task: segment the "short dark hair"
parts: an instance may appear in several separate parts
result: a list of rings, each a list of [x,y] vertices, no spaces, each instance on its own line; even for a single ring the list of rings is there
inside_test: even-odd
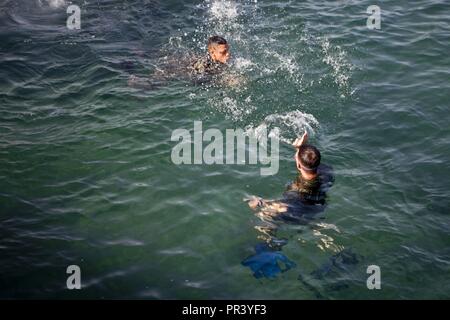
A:
[[[319,150],[315,147],[311,145],[306,144],[301,146],[300,145],[298,156],[298,158],[303,169],[308,171],[317,172],[317,169],[320,164],[321,159],[321,155]]]
[[[223,37],[215,35],[215,36],[210,37],[208,40],[208,46],[213,45],[226,45],[227,43],[227,42]]]

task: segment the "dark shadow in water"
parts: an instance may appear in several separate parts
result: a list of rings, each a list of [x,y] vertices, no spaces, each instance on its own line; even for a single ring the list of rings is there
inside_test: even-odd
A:
[[[316,298],[321,299],[325,298],[317,288],[310,283],[318,280],[325,284],[323,287],[326,292],[338,291],[349,288],[348,280],[339,279],[342,273],[350,273],[352,268],[356,266],[363,258],[363,257],[357,254],[351,249],[345,249],[332,256],[322,265],[307,276],[299,274],[298,279],[304,286],[314,294]]]
[[[347,266],[354,265],[358,264],[360,259],[355,253],[353,253],[352,249],[345,249],[332,256],[330,259],[319,268],[311,273],[314,278],[320,280],[324,278],[332,273],[337,270],[347,270]]]

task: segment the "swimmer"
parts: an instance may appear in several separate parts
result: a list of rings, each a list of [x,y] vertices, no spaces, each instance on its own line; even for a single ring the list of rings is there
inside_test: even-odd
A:
[[[295,139],[292,145],[295,149],[295,162],[298,173],[296,180],[287,187],[282,199],[268,200],[253,196],[249,199],[245,199],[251,209],[256,211],[255,215],[261,220],[262,224],[254,227],[259,232],[258,239],[262,240],[270,248],[278,252],[281,251],[283,246],[287,244],[288,240],[277,236],[277,232],[280,222],[298,225],[308,225],[319,213],[323,212],[326,206],[325,198],[327,189],[332,185],[333,180],[332,169],[325,165],[321,164],[321,155],[318,149],[308,143],[308,135],[306,130],[302,137]],[[256,259],[261,256],[256,255],[252,258]]]
[[[218,85],[234,88],[240,88],[247,83],[247,79],[241,75],[234,72],[229,68],[225,68],[228,64],[230,56],[230,48],[228,43],[223,37],[217,36],[213,36],[208,39],[208,50],[207,55],[196,60],[191,66],[192,74],[195,76],[199,77],[200,82],[212,80]],[[212,77],[208,78],[208,76],[214,76]]]
[[[278,200],[267,200],[257,197],[247,198],[249,207],[254,210],[260,209],[257,216],[261,217],[274,218],[282,214],[293,214],[316,213],[322,211],[317,208],[313,209],[312,205],[325,205],[325,192],[327,187],[331,186],[333,179],[330,167],[320,164],[321,158],[320,151],[315,147],[307,143],[308,135],[306,131],[301,138],[297,138],[292,145],[296,150],[294,157],[298,171],[298,175],[295,181],[288,186],[284,195],[284,199]]]
[[[153,89],[162,85],[173,79],[185,80],[189,80],[199,84],[211,82],[218,85],[236,88],[241,88],[247,81],[245,78],[238,74],[231,72],[231,68],[227,68],[230,57],[230,47],[227,41],[222,37],[215,35],[208,39],[207,51],[205,55],[197,58],[186,51],[177,54],[165,56],[158,61],[150,78],[141,78],[134,75],[130,76],[128,82],[129,86],[145,89]]]
[[[227,42],[223,37],[217,36],[213,36],[208,39],[207,55],[196,60],[191,66],[193,73],[202,75],[207,74],[215,74],[221,71],[222,67],[226,64],[230,57],[230,50],[229,46]]]
[[[296,166],[299,172],[299,174],[295,182],[290,186],[290,190],[295,190],[302,194],[313,195],[318,193],[321,185],[318,173],[321,157],[320,151],[314,146],[307,144],[308,136],[307,132],[305,131],[302,137],[296,139],[292,145],[297,149],[294,157],[296,162]]]

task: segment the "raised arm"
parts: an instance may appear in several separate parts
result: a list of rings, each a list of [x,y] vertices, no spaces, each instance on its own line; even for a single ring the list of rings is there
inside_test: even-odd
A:
[[[305,131],[301,138],[296,138],[293,144],[292,145],[296,148],[296,152],[294,157],[295,159],[297,168],[300,168],[300,164],[298,159],[298,155],[300,146],[301,146],[307,142],[308,138],[308,134],[306,130]]]
[[[293,144],[292,145],[296,148],[298,148],[307,142],[308,136],[308,134],[306,130],[305,131],[301,138],[296,138]]]

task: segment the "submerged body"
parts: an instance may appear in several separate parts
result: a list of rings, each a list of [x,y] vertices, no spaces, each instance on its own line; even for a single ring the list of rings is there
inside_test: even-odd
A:
[[[285,272],[296,266],[294,262],[288,259],[281,251],[283,246],[287,244],[287,240],[277,238],[276,233],[278,226],[277,222],[281,222],[299,224],[306,224],[312,220],[317,214],[323,212],[326,206],[326,192],[333,185],[334,179],[332,167],[322,164],[316,166],[314,175],[309,175],[307,179],[300,170],[296,179],[292,182],[288,184],[282,199],[272,200],[267,200],[257,197],[251,198],[248,204],[251,208],[257,211],[256,215],[265,223],[254,227],[261,233],[258,238],[265,241],[255,246],[255,254],[245,259],[242,264],[250,268],[253,272],[254,278],[273,278],[280,273]]]
[[[283,194],[283,198],[274,200],[268,200],[257,197],[253,197],[247,201],[250,208],[257,211],[255,215],[261,219],[263,224],[254,227],[262,233],[258,238],[262,239],[270,246],[281,250],[281,247],[286,244],[286,241],[277,238],[275,234],[278,227],[278,222],[284,222],[296,224],[306,224],[318,214],[324,211],[326,206],[326,193],[332,185],[334,181],[333,173],[331,167],[320,163],[321,157],[319,150],[313,146],[306,143],[308,136],[306,130],[302,137],[295,140],[293,145],[296,149],[295,158],[298,175],[294,182],[290,183]]]
[[[296,205],[308,205],[312,207],[325,204],[325,198],[326,192],[332,184],[334,180],[331,167],[321,164],[321,155],[319,150],[315,147],[306,143],[308,139],[308,133],[305,131],[301,138],[296,138],[292,145],[296,148],[295,157],[296,166],[298,170],[298,176],[296,180],[288,186],[283,199],[279,200],[265,200],[256,197],[249,201],[249,206],[253,209],[260,208],[262,213],[266,213],[273,218],[281,215],[295,212]]]
[[[312,214],[316,214],[321,212],[325,209],[326,203],[326,193],[333,183],[334,179],[332,168],[326,165],[320,165],[318,169],[318,173],[317,177],[311,180],[306,180],[300,175],[291,183],[287,186],[286,190],[283,194],[283,198],[274,200],[267,200],[256,197],[249,201],[249,206],[254,210],[259,209],[257,216],[267,221],[278,220],[283,220],[288,221],[305,219]]]
[[[265,224],[254,227],[262,234],[258,237],[265,242],[255,245],[255,253],[242,261],[242,265],[250,268],[253,272],[254,278],[274,278],[279,274],[287,271],[296,266],[294,262],[288,259],[281,251],[282,247],[287,243],[287,239],[279,239],[276,237],[277,221],[299,224],[306,223],[316,215],[325,209],[325,204],[326,192],[332,184],[334,180],[331,167],[322,164],[318,169],[318,173],[317,177],[311,180],[306,180],[300,174],[296,180],[288,185],[282,199],[274,200],[267,200],[255,197],[248,202],[252,209],[259,210],[256,214]]]

